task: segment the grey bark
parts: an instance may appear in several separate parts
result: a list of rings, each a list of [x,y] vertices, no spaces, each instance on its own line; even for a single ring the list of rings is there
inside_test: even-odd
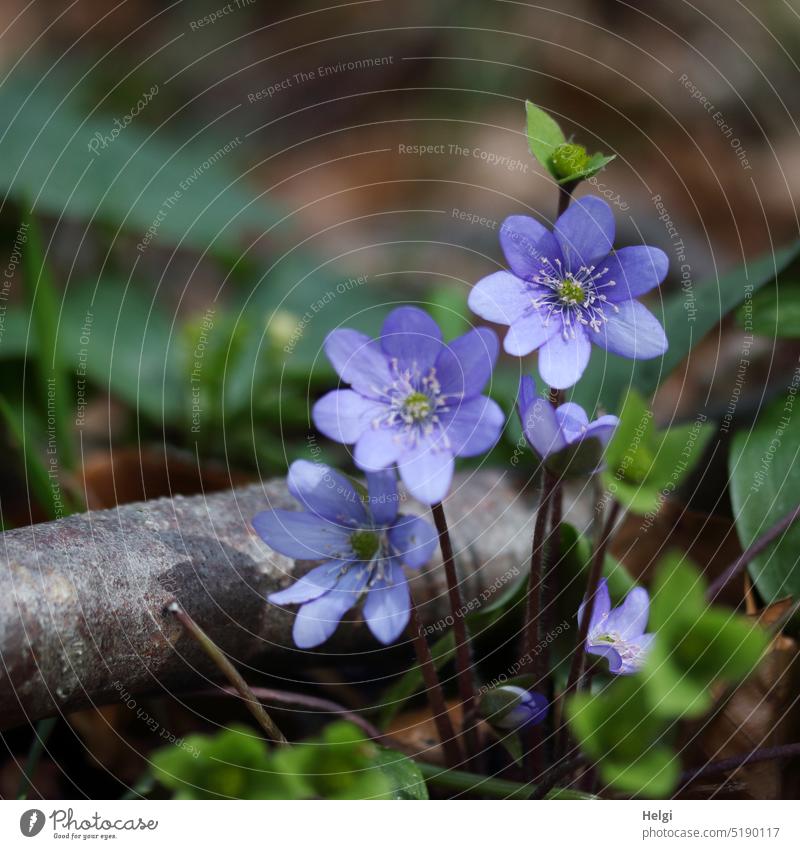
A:
[[[354,613],[322,653],[296,650],[291,641],[292,612],[266,603],[265,595],[288,584],[310,566],[271,552],[255,535],[248,521],[263,508],[296,506],[281,479],[209,496],[175,497],[77,515],[0,534],[0,727],[8,727],[47,716],[119,700],[121,690],[132,695],[148,692],[175,692],[198,682],[198,675],[215,676],[202,652],[164,608],[175,598],[247,674],[247,663],[257,658],[259,668],[278,671],[336,662],[342,652],[367,651],[379,659],[379,646]],[[466,605],[481,605],[526,568],[534,497],[522,497],[497,472],[483,471],[457,479],[446,505]],[[427,625],[448,614],[440,560],[434,559],[430,567],[412,578],[412,591]],[[427,509],[408,499],[401,512],[427,513]]]

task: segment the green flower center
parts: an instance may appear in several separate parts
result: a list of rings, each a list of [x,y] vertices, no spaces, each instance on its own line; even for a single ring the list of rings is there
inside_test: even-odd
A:
[[[350,537],[350,544],[358,559],[364,561],[370,561],[378,550],[380,542],[378,534],[371,531],[364,530],[360,530],[353,533]]]
[[[571,276],[568,276],[559,283],[558,294],[562,302],[569,305],[579,305],[584,303],[586,299],[586,293],[582,285]]]
[[[588,165],[589,159],[586,148],[581,145],[568,143],[563,143],[557,147],[552,154],[550,160],[553,168],[560,179],[569,178],[584,171]]]
[[[419,391],[415,391],[408,395],[403,403],[403,410],[412,420],[417,421],[424,419],[431,413],[431,400],[427,395]]]

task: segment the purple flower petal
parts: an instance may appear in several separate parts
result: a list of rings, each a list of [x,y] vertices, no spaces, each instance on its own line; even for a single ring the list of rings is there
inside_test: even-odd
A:
[[[507,261],[514,274],[525,280],[532,280],[540,271],[543,259],[547,259],[554,263],[556,259],[561,259],[561,252],[554,236],[547,228],[531,217],[522,215],[514,215],[506,218],[501,226],[499,233],[500,242]]]
[[[635,641],[645,632],[649,614],[649,593],[642,587],[635,587],[627,595],[623,603],[618,607],[611,611],[603,627],[607,632],[617,634],[626,641]]]
[[[591,643],[586,645],[586,651],[591,654],[605,657],[608,661],[610,673],[621,674],[623,665],[622,658],[618,651],[608,643]]]
[[[589,624],[588,634],[590,640],[595,631],[598,626],[604,623],[610,612],[611,608],[611,604],[607,581],[605,578],[601,578],[598,585],[592,617]],[[579,626],[582,621],[588,601],[584,600],[579,607],[578,616],[578,620]]]
[[[252,521],[253,527],[264,542],[278,552],[294,559],[311,560],[328,560],[345,556],[350,552],[349,537],[350,531],[336,524],[331,523],[313,514],[283,510],[267,510],[256,515]]]
[[[471,331],[446,344],[439,354],[435,366],[437,376],[443,395],[458,395],[469,398],[480,394],[490,379],[497,359],[499,346],[496,334],[488,328],[480,328]]]
[[[581,325],[574,328],[575,338],[564,339],[562,333],[556,333],[539,349],[539,358],[538,365],[540,374],[545,382],[555,389],[566,389],[574,385],[579,380],[588,364],[591,352],[591,345],[583,328]]]
[[[505,423],[504,413],[494,401],[484,396],[480,396],[460,402],[455,401],[451,402],[452,410],[440,415],[443,430],[449,443],[451,452],[455,456],[471,457],[484,453],[490,449],[497,443]]]
[[[425,504],[432,505],[441,501],[446,497],[451,485],[454,468],[453,456],[451,452],[430,439],[420,439],[415,448],[406,452],[399,460],[398,465],[401,478],[411,495]]]
[[[325,395],[315,403],[312,412],[312,418],[316,428],[325,436],[335,441],[347,444],[355,443],[363,432],[371,426],[371,422],[386,410],[386,406],[380,403],[363,397],[353,390],[333,390]]]
[[[524,433],[531,446],[538,455],[543,458],[566,447],[566,442],[554,409],[548,400],[538,397],[527,408],[521,416],[521,421]]]
[[[552,321],[546,324],[543,314],[538,310],[532,309],[529,313],[514,322],[510,327],[504,340],[504,348],[506,352],[514,356],[524,356],[539,348],[560,332],[558,321]]]
[[[592,341],[599,346],[617,355],[634,359],[651,359],[663,355],[668,347],[667,339],[661,324],[643,305],[636,301],[632,300],[617,303],[618,313],[607,309],[608,322],[601,325],[599,332],[591,332]]]
[[[344,328],[331,331],[325,339],[324,349],[331,363],[343,381],[350,384],[359,394],[372,398],[380,397],[383,389],[391,383],[393,378],[386,358],[378,341],[370,338],[363,334],[351,329]]]
[[[583,438],[594,438],[599,439],[604,446],[607,445],[614,433],[619,423],[619,419],[615,416],[611,415],[603,415],[589,425]]]
[[[343,561],[331,561],[311,570],[285,589],[266,596],[270,602],[281,605],[306,603],[315,599],[332,588],[340,577]]]
[[[367,428],[357,442],[353,456],[355,464],[361,469],[368,472],[382,470],[396,462],[403,450],[403,444],[397,431],[393,428],[386,426]]]
[[[367,513],[353,484],[344,475],[321,463],[314,463],[304,460],[297,460],[291,464],[287,478],[288,489],[294,498],[307,510],[332,522],[349,527],[362,525],[367,522]]]
[[[532,296],[524,281],[506,271],[498,271],[480,280],[472,289],[468,297],[468,305],[471,311],[487,321],[499,324],[510,325],[521,318],[531,308]]]
[[[395,468],[391,468],[380,471],[368,472],[366,476],[368,489],[368,507],[371,513],[375,525],[379,527],[386,527],[393,523],[397,516],[399,507],[399,497],[397,489],[397,480]]]
[[[402,515],[394,527],[388,531],[388,538],[391,546],[399,561],[412,568],[420,568],[429,562],[438,544],[438,536],[434,527],[428,522],[420,517],[411,515]]]
[[[572,402],[568,402],[558,407],[555,411],[556,416],[567,443],[571,443],[582,437],[587,429],[589,424],[588,416],[580,405]]]
[[[608,255],[612,249],[615,232],[615,223],[612,210],[606,202],[597,197],[589,196],[572,203],[558,219],[554,228],[554,235],[561,249],[567,271],[574,273],[582,266],[587,267],[596,265]]]
[[[517,402],[517,409],[521,421],[526,410],[533,402],[538,395],[535,379],[529,375],[523,375],[520,379]]]
[[[602,291],[610,301],[617,302],[633,299],[641,296],[659,285],[667,275],[669,261],[665,253],[658,248],[646,246],[632,246],[619,249],[608,256],[603,265],[609,270],[599,280],[600,285],[610,281],[616,282],[614,287],[603,286]]]
[[[409,306],[393,310],[387,317],[382,328],[380,344],[387,357],[396,359],[400,370],[412,369],[416,366],[420,370],[425,371],[434,365],[437,357],[442,349],[441,332],[435,321],[424,310]]]
[[[362,569],[352,568],[339,579],[336,586],[315,600],[302,605],[297,614],[293,628],[293,639],[299,648],[313,648],[323,643],[332,636],[345,613],[357,602],[359,594],[365,585],[367,575]]]
[[[379,580],[370,588],[364,607],[364,615],[369,629],[380,642],[387,645],[398,639],[407,625],[410,617],[410,596],[407,580],[400,567],[392,564],[389,581]]]

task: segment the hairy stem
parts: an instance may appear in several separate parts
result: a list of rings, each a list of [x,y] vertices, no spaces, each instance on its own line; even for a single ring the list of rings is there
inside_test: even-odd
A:
[[[256,697],[251,689],[238,671],[223,652],[182,607],[176,600],[168,605],[167,610],[177,618],[185,629],[198,643],[209,657],[228,680],[244,701],[248,709],[264,732],[267,738],[276,744],[283,745],[287,744],[287,740]]]
[[[454,621],[455,653],[456,667],[459,696],[462,702],[462,724],[466,753],[468,758],[476,756],[479,750],[475,720],[475,689],[472,662],[472,654],[464,616],[465,608],[456,572],[451,539],[442,503],[432,505],[432,510],[439,537],[448,589],[449,600]]]
[[[453,767],[462,761],[461,752],[447,708],[442,688],[427,641],[422,631],[422,625],[412,597],[411,604],[411,615],[409,629],[425,685],[426,694],[447,765]]]
[[[577,690],[583,676],[585,660],[585,644],[589,627],[594,611],[597,592],[603,570],[605,555],[620,509],[620,504],[615,501],[609,511],[607,517],[596,544],[587,582],[587,588],[585,596],[586,606],[579,627],[577,643],[574,651],[567,684],[564,694],[565,698]]]
[[[557,215],[560,216],[565,212],[571,202],[573,193],[578,184],[579,181],[575,181],[559,187],[559,198]]]
[[[747,548],[709,587],[706,596],[708,601],[714,601],[724,587],[735,577],[742,572],[753,559],[787,530],[800,516],[800,505],[798,505],[777,522]]]

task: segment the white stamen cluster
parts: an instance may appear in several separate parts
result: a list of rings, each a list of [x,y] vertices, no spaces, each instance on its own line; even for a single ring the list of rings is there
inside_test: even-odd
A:
[[[565,270],[560,259],[553,261],[543,257],[540,272],[532,281],[550,290],[534,298],[533,307],[545,311],[544,323],[546,327],[553,316],[561,322],[563,339],[575,338],[575,328],[579,324],[598,332],[608,320],[605,310],[610,309],[618,313],[618,307],[600,290],[617,285],[614,280],[599,282],[608,272],[608,267],[598,271],[595,266],[581,266],[576,272],[570,273]]]
[[[444,396],[434,368],[430,368],[426,373],[422,373],[415,363],[409,368],[401,369],[397,359],[392,359],[390,365],[393,377],[392,383],[388,386],[380,388],[382,399],[387,405],[386,412],[372,421],[373,428],[387,426],[396,431],[399,437],[406,440],[407,447],[413,448],[421,438],[430,437],[441,425],[440,414],[449,411],[448,396]],[[447,447],[449,443],[445,434],[440,442],[440,447]]]
[[[624,665],[629,668],[641,666],[644,662],[646,657],[646,651],[641,648],[638,644],[628,641],[621,637],[618,633],[611,632],[601,634],[595,633],[588,638],[591,643],[601,643],[610,645],[619,655]]]

